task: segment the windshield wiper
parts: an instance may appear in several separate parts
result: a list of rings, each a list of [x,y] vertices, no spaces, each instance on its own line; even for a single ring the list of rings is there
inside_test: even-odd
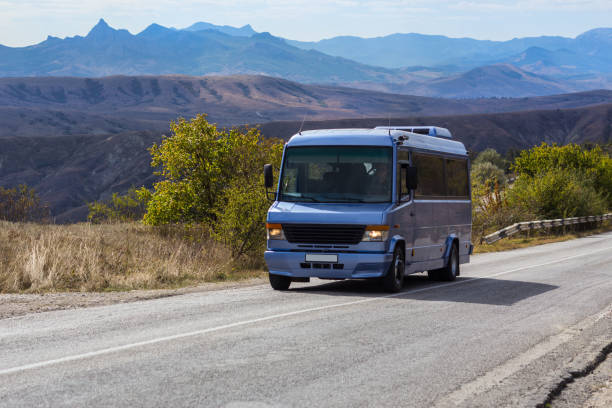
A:
[[[359,198],[347,197],[342,197],[338,199],[344,201],[338,201],[341,202],[352,202],[364,203],[368,202],[364,200]]]
[[[313,202],[319,202],[321,201],[311,196],[308,196],[302,195],[300,196],[284,196],[282,197],[283,201],[289,201],[296,202],[300,200],[300,199],[304,199],[309,200]]]

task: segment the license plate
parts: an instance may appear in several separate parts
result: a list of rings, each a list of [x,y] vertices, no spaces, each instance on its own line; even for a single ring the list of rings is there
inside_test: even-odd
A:
[[[337,263],[338,261],[338,255],[336,254],[306,254],[305,259],[306,262],[316,262]]]

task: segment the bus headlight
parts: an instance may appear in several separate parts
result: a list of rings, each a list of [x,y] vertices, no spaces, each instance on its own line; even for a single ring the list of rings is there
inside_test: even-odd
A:
[[[266,224],[267,234],[267,239],[270,240],[285,240],[284,231],[283,233],[282,225],[280,224],[274,224],[268,223]]]
[[[389,225],[370,225],[367,226],[363,236],[362,241],[371,242],[382,242],[387,240],[389,232]]]

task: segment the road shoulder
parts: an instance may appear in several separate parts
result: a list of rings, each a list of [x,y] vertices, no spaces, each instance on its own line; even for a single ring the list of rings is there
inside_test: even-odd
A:
[[[526,406],[541,407],[570,407],[583,406],[591,397],[594,404],[611,397],[603,386],[610,358],[605,359],[612,347],[610,335],[612,331],[612,303],[599,313],[561,331],[557,335],[551,336],[522,354],[465,384],[460,388],[440,399],[435,405],[439,407],[459,406],[464,407],[486,407],[495,406],[518,407]],[[591,375],[598,370],[598,375]],[[595,391],[602,391],[600,395]]]
[[[188,287],[177,289],[138,290],[115,292],[56,292],[36,294],[0,294],[0,320],[34,313],[99,306],[140,301],[187,294],[259,285],[268,282],[263,278],[252,278],[239,281],[208,283],[193,287]]]
[[[589,374],[567,385],[565,389],[551,400],[550,406],[554,408],[572,408],[576,407],[593,408],[607,408],[612,407],[612,354],[609,353],[606,359],[602,362]]]

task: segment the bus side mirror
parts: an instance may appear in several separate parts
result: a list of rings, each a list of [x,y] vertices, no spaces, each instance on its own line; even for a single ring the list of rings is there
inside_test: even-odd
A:
[[[274,183],[273,176],[273,169],[271,164],[265,164],[264,167],[264,180],[265,188],[268,189],[268,188],[272,188]]]
[[[417,167],[413,166],[408,166],[406,169],[406,187],[408,191],[417,189],[418,184],[418,178]]]

